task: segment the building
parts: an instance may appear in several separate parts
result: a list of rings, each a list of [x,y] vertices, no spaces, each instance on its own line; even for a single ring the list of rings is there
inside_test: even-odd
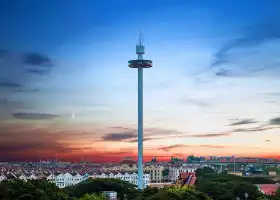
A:
[[[144,171],[150,175],[150,179],[152,183],[159,183],[163,181],[163,171],[165,168],[166,167],[159,165],[155,164],[152,164],[144,166]]]
[[[55,183],[57,187],[62,188],[69,186],[75,185],[76,184],[84,180],[82,175],[81,175],[78,173],[74,172],[68,173],[69,172],[63,173],[58,172],[56,173],[51,173],[47,175],[46,179],[51,182]]]
[[[277,176],[277,172],[275,171],[269,171],[269,176],[277,177],[275,176]]]
[[[105,196],[110,200],[117,200],[117,192],[113,191],[103,191],[104,196]]]
[[[229,174],[239,176],[243,176],[243,173],[241,172],[226,172]]]
[[[268,195],[275,195],[276,192],[279,187],[280,189],[280,184],[258,184],[257,186],[259,190],[260,191],[265,194]]]
[[[183,172],[181,173],[180,174],[178,180],[175,182],[179,185],[182,185],[193,186],[195,183],[197,179],[196,174],[195,172]]]
[[[151,183],[149,187],[156,188],[162,188],[170,186],[174,186],[176,184],[168,182],[167,182],[165,183]]]
[[[180,165],[173,165],[169,167],[169,178],[171,181],[175,181],[179,179],[180,173],[193,172],[195,172],[198,168],[202,167],[200,165],[190,164],[182,166]]]
[[[131,169],[135,170],[136,168],[137,170],[137,166],[136,162],[129,157],[125,157],[120,163],[120,168],[124,170]]]
[[[90,173],[89,178],[116,178],[121,180],[126,181],[132,184],[137,185],[138,185],[138,175],[137,171],[108,171],[102,172],[104,171],[97,171],[99,172]],[[150,185],[150,175],[144,173],[143,177],[144,179],[144,187],[146,187]]]

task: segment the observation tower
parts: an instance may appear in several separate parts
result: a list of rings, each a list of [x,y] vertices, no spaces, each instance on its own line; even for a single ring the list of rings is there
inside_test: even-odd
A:
[[[151,68],[152,66],[152,61],[150,60],[145,60],[144,61],[143,56],[145,53],[145,48],[142,44],[142,34],[140,33],[139,43],[136,47],[136,54],[138,55],[138,59],[136,60],[132,60],[128,61],[128,66],[131,68],[137,68],[138,70],[138,189],[142,189],[144,188],[143,175],[143,69],[146,68]]]

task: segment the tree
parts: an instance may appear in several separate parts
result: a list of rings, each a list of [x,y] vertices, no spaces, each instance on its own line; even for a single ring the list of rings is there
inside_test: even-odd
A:
[[[256,199],[262,196],[262,194],[258,190],[255,184],[260,184],[268,182],[271,182],[271,180],[262,178],[252,178],[242,177],[234,175],[223,173],[217,174],[213,169],[209,168],[204,168],[202,169],[198,169],[196,175],[197,175],[196,188],[200,191],[205,193],[211,197],[216,200],[223,200],[232,199],[238,197],[243,198],[245,193],[248,193],[250,199]]]
[[[169,175],[169,169],[167,168],[163,170],[162,173],[163,179],[167,180]]]
[[[55,185],[45,180],[31,180],[27,182],[20,180],[15,180],[11,181],[2,181],[0,184],[0,199],[3,200],[9,200],[13,199],[22,200],[35,200],[39,199],[46,200],[64,200],[69,199],[67,194],[65,193]]]
[[[276,191],[275,195],[276,197],[280,197],[280,189],[279,187]]]
[[[157,161],[157,157],[153,157],[155,158],[152,158],[151,162],[152,162],[156,163]]]
[[[183,160],[172,156],[170,162],[174,164],[179,162],[183,162]]]
[[[199,161],[204,160],[204,158],[200,157],[196,157],[193,155],[191,155],[187,157],[186,161],[189,163],[196,162],[201,162]]]
[[[185,186],[171,186],[173,187],[168,187],[160,189],[159,189],[157,193],[150,197],[145,199],[146,200],[210,200],[210,198],[206,195],[199,191],[198,191],[191,187]]]
[[[237,184],[236,184],[234,189],[233,192],[234,196],[237,197],[244,197],[245,193],[247,193],[251,200],[252,199],[256,199],[262,196],[262,195],[259,191],[257,187],[257,186],[254,185],[250,183],[245,182],[241,182]]]
[[[120,199],[124,199],[124,195],[128,199],[135,200],[139,192],[136,188],[136,186],[129,183],[125,181],[119,179],[107,178],[97,178],[95,179],[89,179],[78,184],[67,188],[66,189],[70,196],[78,198],[81,198],[84,194],[88,193],[89,194],[95,193],[99,193],[103,191],[115,191],[117,192]]]
[[[152,196],[158,193],[159,189],[157,188],[148,187],[144,189],[139,195],[137,199],[138,200],[142,200],[147,199]]]
[[[271,199],[265,196],[261,196],[256,199],[258,200],[269,200]]]

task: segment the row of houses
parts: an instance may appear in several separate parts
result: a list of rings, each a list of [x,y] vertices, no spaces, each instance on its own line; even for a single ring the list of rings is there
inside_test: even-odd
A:
[[[148,164],[143,165],[143,168],[145,173],[150,175],[150,179],[151,183],[159,183],[164,182],[167,180],[174,181],[178,180],[180,173],[187,172],[195,172],[198,168],[202,168],[209,165],[205,164],[185,164],[187,163],[182,164],[158,163],[150,163]],[[134,171],[137,169],[137,165],[135,161],[128,157],[121,161],[119,165],[108,166],[101,168],[105,171],[112,170],[117,170]],[[162,171],[167,170],[167,175],[166,177]]]
[[[7,163],[0,165],[0,175],[3,174],[2,178],[0,176],[0,182],[3,178],[3,180],[13,178],[17,178],[25,180],[35,179],[39,179],[44,178],[54,183],[61,188],[69,186],[74,185],[88,178],[116,178],[127,181],[131,183],[136,185],[138,184],[137,165],[135,161],[130,158],[125,158],[122,162],[113,164],[113,163],[96,166],[91,165],[79,164],[41,164],[43,163],[35,164],[9,164]],[[182,164],[160,163],[150,163],[143,165],[144,173],[144,179],[145,187],[151,183],[160,183],[168,181],[176,182],[178,180],[180,173],[188,172],[189,173],[195,172],[198,168],[202,168],[208,165],[204,164],[188,164],[184,163]],[[165,173],[167,169],[167,175],[163,172],[165,171]],[[7,176],[7,172],[11,173]]]
[[[132,184],[137,185],[138,185],[138,176],[137,172],[133,171],[134,172],[130,171],[129,172],[125,171],[105,171],[107,172],[99,171],[93,171],[82,174],[75,172],[55,172],[45,171],[41,173],[35,173],[23,171],[18,171],[20,172],[8,172],[0,174],[0,182],[4,180],[11,180],[18,179],[26,181],[31,180],[41,179],[45,179],[56,184],[59,188],[63,188],[68,186],[72,186],[79,183],[80,182],[90,178],[114,178],[126,181]],[[144,183],[144,187],[147,187],[150,183],[150,178],[149,174],[145,174],[143,175]]]

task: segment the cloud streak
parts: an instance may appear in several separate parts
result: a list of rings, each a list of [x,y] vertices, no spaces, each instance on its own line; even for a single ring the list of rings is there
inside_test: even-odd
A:
[[[269,121],[270,126],[271,125],[280,125],[280,117],[277,117],[272,119]]]
[[[257,123],[257,122],[251,119],[242,119],[244,120],[240,120],[233,123],[229,124],[229,126],[234,126],[243,125]]]
[[[194,99],[186,98],[184,100],[183,98],[183,103],[186,104],[192,104],[197,106],[207,108],[212,106],[210,104],[203,101]]]
[[[103,140],[108,141],[124,141],[129,139],[133,139],[137,138],[137,134],[135,132],[131,133],[129,132],[126,132],[122,133],[111,133],[106,135],[102,137]]]
[[[40,76],[47,75],[51,71],[54,66],[53,61],[47,56],[37,53],[19,53],[9,52],[3,49],[0,53],[0,67],[1,65],[0,72],[0,89],[9,89],[13,92],[18,92],[20,89],[27,90],[31,88],[26,88],[29,82],[33,80],[34,76]]]
[[[13,117],[17,119],[30,120],[43,120],[54,119],[59,117],[59,115],[50,114],[42,113],[26,113],[21,112],[17,113],[13,113]]]
[[[213,65],[219,65],[223,63],[228,62],[228,54],[229,54],[231,50],[238,48],[242,48],[254,46],[273,40],[280,39],[280,25],[279,21],[276,17],[274,20],[266,21],[268,22],[256,24],[245,27],[244,30],[243,35],[238,38],[231,41],[218,50],[215,55],[214,55],[216,59]]]
[[[50,66],[48,67],[52,66],[52,62],[50,58],[46,56],[39,53],[33,52],[32,53],[28,53],[24,54],[23,63],[29,65],[40,66],[38,65],[45,66]]]
[[[166,151],[168,152],[177,148],[190,148],[197,147],[208,148],[215,149],[226,148],[225,146],[213,145],[189,145],[181,144],[177,144],[175,145],[164,146],[157,149],[159,150]]]
[[[18,89],[22,87],[22,85],[16,82],[9,80],[2,79],[1,81],[0,79],[0,88],[14,89]]]

